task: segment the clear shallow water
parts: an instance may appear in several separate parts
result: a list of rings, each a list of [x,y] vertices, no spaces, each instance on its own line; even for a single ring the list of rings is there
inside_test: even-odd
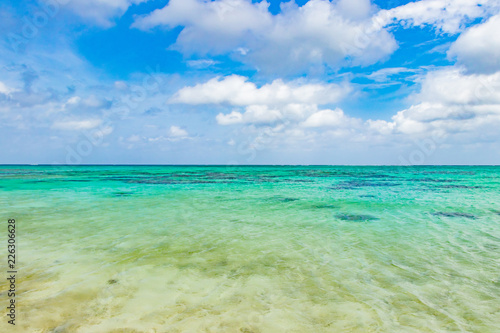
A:
[[[122,166],[36,167],[0,166],[0,206],[3,220],[16,217],[18,246],[18,332],[500,332],[500,167],[182,167]],[[0,285],[3,302],[7,285],[2,278]],[[2,319],[0,330],[10,329]]]

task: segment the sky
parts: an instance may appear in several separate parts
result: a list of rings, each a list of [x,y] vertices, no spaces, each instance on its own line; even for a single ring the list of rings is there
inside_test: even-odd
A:
[[[496,0],[422,0],[413,2],[404,0],[297,0],[293,1],[207,0],[67,0],[25,1],[3,0],[0,6],[0,164],[301,164],[424,165],[433,164],[500,164],[500,2]]]

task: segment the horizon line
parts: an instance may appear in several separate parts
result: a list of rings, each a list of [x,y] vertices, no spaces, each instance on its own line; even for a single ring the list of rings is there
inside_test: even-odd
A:
[[[0,163],[0,166],[50,166],[59,167],[64,166],[68,167],[89,166],[191,166],[230,167],[236,167],[279,166],[333,166],[331,167],[340,166],[365,167],[377,166],[396,167],[429,167],[444,166],[448,167],[459,166],[487,166],[498,167],[500,164],[411,164],[407,165],[401,164],[46,164],[20,163],[4,164]]]

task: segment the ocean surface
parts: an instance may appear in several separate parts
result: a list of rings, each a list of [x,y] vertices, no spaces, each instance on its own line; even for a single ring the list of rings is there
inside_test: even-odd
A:
[[[17,315],[15,330],[7,324],[7,316],[2,316],[0,332],[244,332],[500,332],[500,167],[452,167],[218,166],[0,166],[0,209],[3,222],[1,237],[3,253],[2,276],[6,275],[7,247],[7,220],[14,217],[17,222]],[[7,281],[2,277],[0,283],[1,307],[7,306]]]

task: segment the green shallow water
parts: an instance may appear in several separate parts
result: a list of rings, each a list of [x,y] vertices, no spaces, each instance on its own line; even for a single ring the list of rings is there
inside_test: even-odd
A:
[[[18,313],[16,331],[26,332],[500,332],[500,167],[224,167],[164,166],[102,166],[54,167],[0,166],[0,204],[2,219],[16,218],[18,247]],[[0,289],[5,305],[7,284],[2,278]],[[0,331],[12,330],[3,318]],[[1,241],[6,244],[6,231]]]

